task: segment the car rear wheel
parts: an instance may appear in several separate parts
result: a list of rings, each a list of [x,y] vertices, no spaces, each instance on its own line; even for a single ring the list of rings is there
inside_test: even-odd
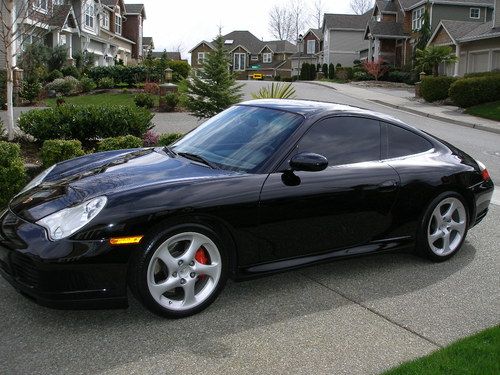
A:
[[[419,249],[423,255],[434,261],[443,261],[450,258],[459,251],[465,239],[468,228],[468,213],[462,197],[456,193],[448,192],[440,195],[430,204],[425,214],[421,225],[419,237]]]
[[[222,289],[227,279],[228,269],[227,254],[223,247],[223,243],[214,231],[207,227],[196,224],[183,224],[166,231],[159,231],[147,244],[144,253],[132,260],[130,285],[134,293],[145,306],[152,311],[162,316],[177,318],[192,315],[209,306],[215,299]]]

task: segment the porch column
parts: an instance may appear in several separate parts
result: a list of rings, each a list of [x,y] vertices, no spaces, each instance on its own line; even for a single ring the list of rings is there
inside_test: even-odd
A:
[[[457,61],[455,62],[454,69],[454,75],[455,77],[459,76],[460,57],[460,45],[457,44],[455,50],[455,56],[457,57]]]
[[[380,40],[379,38],[375,38],[375,45],[374,60],[377,61],[380,57]]]
[[[369,46],[368,57],[368,61],[373,61],[373,37],[371,36],[369,36]]]
[[[60,34],[58,30],[55,30],[52,34],[52,46],[53,48],[59,45],[60,40],[59,39]]]

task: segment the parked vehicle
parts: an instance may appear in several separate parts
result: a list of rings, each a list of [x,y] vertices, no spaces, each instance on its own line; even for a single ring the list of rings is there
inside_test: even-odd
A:
[[[199,312],[213,302],[229,278],[240,280],[344,257],[395,250],[414,250],[434,261],[444,261],[459,252],[469,229],[485,218],[494,187],[485,166],[457,148],[386,115],[343,105],[295,100],[255,100],[236,105],[214,117],[169,147],[112,151],[88,155],[60,163],[42,173],[11,201],[9,207],[0,217],[0,272],[13,286],[42,304],[58,307],[84,307],[127,306],[127,287],[151,311],[166,317],[183,317]]]

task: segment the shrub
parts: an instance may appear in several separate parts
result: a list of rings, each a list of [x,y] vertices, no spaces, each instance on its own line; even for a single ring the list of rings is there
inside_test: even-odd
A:
[[[48,74],[45,78],[46,83],[47,82],[51,82],[57,79],[62,78],[64,77],[60,70],[54,70]]]
[[[19,91],[19,96],[24,99],[30,103],[32,103],[36,101],[42,89],[42,85],[37,79],[33,78],[29,78],[29,79],[23,81],[22,83],[20,93]]]
[[[168,67],[172,69],[172,77],[174,82],[178,82],[182,80],[187,78],[189,75],[190,69],[190,65],[186,62],[188,61],[184,61],[170,60],[172,61],[168,61]]]
[[[131,135],[127,135],[123,136],[106,138],[99,142],[98,147],[98,151],[106,151],[126,149],[139,148],[143,146],[143,142],[142,139]]]
[[[144,93],[140,93],[136,95],[135,94],[134,100],[135,104],[139,107],[142,107],[150,109],[154,107],[155,102],[154,101],[154,97],[152,94]]]
[[[69,140],[53,139],[44,141],[41,150],[41,157],[44,167],[49,167],[52,165],[60,162],[66,160],[81,156],[85,154],[82,148],[82,143],[78,140]]]
[[[67,51],[66,47],[61,45],[62,46],[57,46],[52,48],[50,51],[50,55],[48,58],[47,63],[49,72],[55,70],[61,70],[66,62],[67,58]]]
[[[119,105],[62,105],[53,108],[32,110],[21,114],[18,121],[19,129],[40,141],[51,139],[77,139],[83,142],[100,138],[114,137],[130,134],[141,138],[152,125],[151,121],[153,116],[148,109]]]
[[[79,82],[75,77],[67,76],[69,77],[59,78],[46,85],[46,90],[54,90],[58,94],[64,95],[64,96],[72,94],[78,93],[80,88]]]
[[[83,93],[89,92],[95,89],[96,88],[96,84],[95,83],[91,78],[84,76],[80,79],[80,86]]]
[[[145,134],[143,138],[143,145],[146,147],[150,147],[155,146],[158,144],[159,140],[159,135],[152,130],[148,130]]]
[[[0,208],[6,206],[13,195],[20,191],[25,184],[26,180],[26,173],[23,161],[21,157],[20,148],[18,144],[2,141],[0,141],[0,191],[2,192],[0,195]]]
[[[322,67],[322,71],[324,78],[328,78],[328,65],[325,63],[323,63]]]
[[[335,77],[335,68],[333,63],[330,63],[328,66],[328,78],[330,79],[334,79]]]
[[[0,118],[0,140],[5,138],[6,136],[6,130],[3,122]]]
[[[437,77],[431,76],[427,77],[424,77],[421,83],[420,89],[422,97],[429,102],[433,102],[439,100],[443,100],[448,97],[448,93],[450,86],[456,79],[452,77],[440,76]]]
[[[115,82],[113,78],[109,77],[102,77],[104,78],[100,78],[98,82],[98,87],[102,89],[109,89],[114,88],[115,84]]]
[[[449,95],[455,104],[461,107],[468,107],[488,102],[500,100],[500,76],[488,75],[475,78],[465,78],[455,81],[449,88]]]
[[[154,95],[158,95],[160,92],[160,88],[158,84],[153,82],[149,82],[144,84],[143,88],[146,93]]]
[[[173,143],[184,136],[184,134],[180,133],[169,133],[165,134],[162,134],[159,138],[158,145],[161,146],[167,146]]]
[[[363,62],[363,66],[365,70],[365,71],[377,81],[389,70],[389,66],[384,64],[384,62],[382,58],[377,59],[379,60],[373,61],[366,60]]]
[[[257,93],[252,93],[252,98],[257,99],[275,98],[282,99],[295,98],[295,89],[292,85],[292,83],[278,83],[276,84],[272,83],[271,85],[266,87],[262,87]]]
[[[387,81],[391,82],[404,83],[413,85],[414,83],[418,81],[418,76],[417,74],[413,72],[396,71],[392,71],[387,74]]]
[[[500,71],[493,71],[489,72],[485,72],[473,73],[469,73],[464,75],[464,78],[469,78],[488,77],[500,77]]]
[[[374,79],[367,73],[363,71],[357,71],[353,73],[353,79],[356,81],[364,81],[370,80]]]
[[[352,79],[353,75],[353,73],[352,68],[343,67],[339,67],[337,68],[336,69],[335,76],[337,79],[346,81],[347,80]]]
[[[172,112],[175,110],[179,103],[180,99],[179,94],[175,93],[168,93],[162,98],[161,99],[161,109],[168,112]]]
[[[66,77],[67,76],[71,76],[77,79],[79,79],[81,75],[80,72],[76,66],[70,65],[69,66],[65,66],[65,67],[61,69],[61,73]]]

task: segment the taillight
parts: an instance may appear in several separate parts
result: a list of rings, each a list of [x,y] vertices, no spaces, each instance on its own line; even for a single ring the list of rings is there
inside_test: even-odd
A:
[[[481,174],[483,181],[487,181],[491,178],[487,169],[485,165],[481,162],[476,160],[477,163],[480,169],[481,173]]]

